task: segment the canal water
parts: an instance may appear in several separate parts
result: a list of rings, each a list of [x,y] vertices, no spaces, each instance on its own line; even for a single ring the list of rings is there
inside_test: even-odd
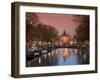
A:
[[[61,65],[59,66],[64,65],[76,65],[81,64],[81,60],[80,62],[81,59],[79,55],[80,54],[81,56],[81,52],[79,53],[80,52],[76,49],[61,48],[58,49],[50,51],[52,52],[46,53],[44,54],[39,57],[37,57],[27,62],[26,65],[28,67],[43,66],[56,66]],[[86,58],[86,56],[83,56],[82,54],[82,56]]]

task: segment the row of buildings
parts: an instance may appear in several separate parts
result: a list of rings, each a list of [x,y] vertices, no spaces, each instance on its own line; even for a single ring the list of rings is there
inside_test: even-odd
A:
[[[63,35],[61,35],[56,39],[50,42],[47,42],[43,41],[45,42],[41,41],[37,41],[39,42],[35,41],[33,43],[32,48],[37,47],[47,46],[52,45],[57,45],[57,46],[61,45],[65,46],[63,45],[72,45],[75,41],[70,34],[67,34],[65,30],[62,34]]]

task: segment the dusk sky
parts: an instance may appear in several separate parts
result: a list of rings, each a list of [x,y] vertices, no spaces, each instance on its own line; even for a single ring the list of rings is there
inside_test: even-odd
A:
[[[44,24],[50,25],[56,28],[60,35],[62,34],[65,29],[66,33],[70,33],[68,34],[73,35],[75,34],[75,29],[77,25],[76,24],[73,20],[74,19],[73,15],[65,14],[53,14],[49,13],[51,14],[47,13],[46,14],[44,13],[37,13],[37,15],[39,19],[40,22]]]

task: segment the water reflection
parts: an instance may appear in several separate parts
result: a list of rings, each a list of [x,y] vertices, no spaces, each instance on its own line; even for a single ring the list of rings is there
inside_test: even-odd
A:
[[[85,54],[82,56],[83,53],[82,52],[82,51],[75,49],[60,48],[59,49],[53,50],[50,52],[43,54],[41,56],[31,59],[33,60],[27,61],[27,66],[26,64],[27,67],[42,66],[49,66],[64,65],[77,65],[82,63],[82,59],[84,62],[86,60],[83,60],[83,58],[84,58],[88,59],[86,57],[88,56]],[[84,54],[85,53],[87,52],[84,52]]]
[[[57,60],[57,65],[74,65],[79,63],[76,55],[75,56],[75,52],[71,49],[67,50],[69,49],[61,49],[59,50],[63,52],[64,53],[59,53],[58,58],[57,56],[58,60],[57,58],[58,62]],[[58,50],[58,52],[59,52],[59,51]]]

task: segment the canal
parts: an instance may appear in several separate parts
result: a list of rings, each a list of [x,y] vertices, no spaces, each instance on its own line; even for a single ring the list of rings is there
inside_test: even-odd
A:
[[[76,49],[64,48],[60,48],[58,49],[52,50],[52,51],[41,55],[41,56],[31,59],[33,60],[26,61],[26,66],[28,67],[43,66],[58,66],[61,65],[59,66],[64,65],[74,65],[85,64],[89,64],[89,54],[88,50],[83,50],[85,49],[81,50]]]

